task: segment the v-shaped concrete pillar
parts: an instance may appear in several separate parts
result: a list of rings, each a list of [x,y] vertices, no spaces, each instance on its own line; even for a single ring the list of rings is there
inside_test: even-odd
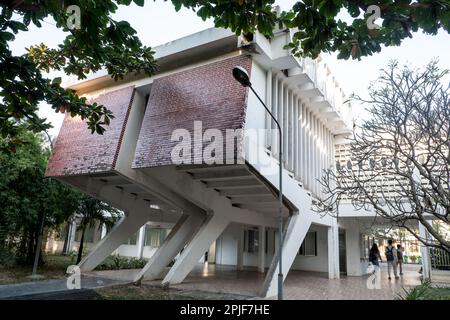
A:
[[[205,216],[196,214],[194,215],[183,215],[177,223],[161,246],[150,259],[145,266],[137,275],[134,280],[135,283],[139,283],[142,279],[149,280],[160,279],[162,276],[166,267],[183,248],[199,228],[201,224],[205,219]]]
[[[202,255],[207,251],[210,246],[221,234],[230,222],[230,220],[224,212],[219,212],[215,214],[208,216],[194,237],[178,258],[175,263],[165,277],[162,282],[163,285],[177,284],[182,282],[185,278],[198,262]]]
[[[131,212],[123,217],[105,237],[100,241],[97,244],[91,251],[79,264],[81,271],[91,271],[102,262],[116,249],[122,244],[142,226],[149,220],[149,215],[142,212]]]
[[[283,261],[283,281],[284,281],[290,269],[311,224],[311,220],[307,215],[302,215],[295,213],[289,218],[283,241],[282,255]],[[277,292],[278,276],[279,270],[278,266],[279,256],[278,250],[273,259],[260,292],[260,296],[265,297],[275,296]]]

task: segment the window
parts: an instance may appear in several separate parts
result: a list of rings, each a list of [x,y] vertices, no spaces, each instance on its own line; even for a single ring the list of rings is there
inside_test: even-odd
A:
[[[308,231],[306,235],[304,240],[300,248],[298,253],[299,255],[308,256],[317,256],[317,232],[315,231]]]
[[[137,237],[138,233],[136,233],[134,234],[123,243],[126,245],[136,245],[137,243]]]
[[[156,247],[160,247],[166,237],[166,229],[157,228],[146,226],[145,235],[145,246]]]
[[[265,230],[265,252],[267,255],[268,251],[268,230]]]
[[[369,258],[369,253],[372,246],[374,242],[374,238],[371,238],[370,236],[362,234],[360,234],[360,243],[361,241],[360,248],[360,252],[361,258]]]
[[[244,252],[253,253],[257,253],[259,248],[259,233],[257,230],[247,229],[249,230],[244,230]]]

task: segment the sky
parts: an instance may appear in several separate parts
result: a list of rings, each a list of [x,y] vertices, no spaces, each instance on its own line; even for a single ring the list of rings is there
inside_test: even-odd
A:
[[[437,36],[431,36],[420,33],[413,34],[413,38],[404,40],[401,46],[383,48],[381,53],[368,57],[363,57],[361,61],[355,60],[338,60],[335,54],[327,54],[323,55],[337,81],[347,95],[355,93],[364,97],[371,82],[376,79],[380,69],[386,66],[389,61],[393,59],[397,60],[402,64],[406,64],[416,67],[421,67],[433,59],[438,57],[441,69],[450,69],[450,35],[441,30]],[[112,17],[117,20],[127,20],[137,32],[139,37],[144,45],[153,47],[214,26],[211,20],[204,21],[191,10],[185,9],[176,12],[170,1],[157,0],[157,1],[146,1],[144,8],[134,5],[128,6],[120,6],[118,11]],[[44,42],[48,47],[55,47],[64,40],[65,35],[57,29],[51,19],[48,19],[41,28],[32,27],[28,32],[19,33],[10,47],[15,54],[23,54],[26,47]],[[56,113],[48,106],[42,103],[40,110],[40,115],[48,119],[54,127],[48,131],[52,137],[58,134],[64,116]],[[283,10],[289,10],[296,1],[292,0],[280,0],[275,2]],[[353,105],[355,117],[365,117],[363,106]]]

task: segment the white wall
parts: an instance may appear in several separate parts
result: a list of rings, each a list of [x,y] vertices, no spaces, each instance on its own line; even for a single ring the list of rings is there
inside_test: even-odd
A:
[[[138,246],[136,245],[127,245],[123,244],[119,248],[115,250],[113,254],[117,254],[121,256],[132,257],[137,257],[138,255]],[[144,246],[143,251],[143,258],[147,259],[151,258],[158,248],[148,246]]]
[[[352,276],[360,276],[363,274],[361,258],[361,236],[360,225],[358,221],[354,219],[341,219],[339,223],[339,227],[345,229],[346,247],[346,257],[347,271],[347,275]]]
[[[115,250],[113,254],[122,256],[131,257],[136,257],[138,254],[138,246],[136,245],[126,245],[124,244]]]
[[[327,227],[316,225],[312,225],[310,231],[317,231],[317,256],[297,256],[292,266],[291,270],[299,270],[323,272],[328,272],[328,268]],[[216,241],[216,263],[224,265],[237,265],[237,246],[238,240],[241,235],[242,230],[249,227],[247,226],[236,224],[230,224]],[[274,248],[277,244],[275,241],[276,234],[275,229],[269,228],[268,231],[268,245],[265,262],[266,268],[270,266],[274,253]],[[244,252],[243,259],[244,266],[258,267],[258,253],[248,253]]]
[[[264,107],[258,99],[253,92],[249,91],[248,96],[248,103],[246,113],[245,125],[245,129],[266,129],[266,119],[267,113]],[[266,72],[257,62],[253,61],[252,65],[251,74],[251,82],[254,89],[265,103],[269,106],[269,102],[265,101],[266,99]],[[259,145],[264,147],[265,141],[265,135],[263,134],[258,141]]]
[[[293,270],[315,271],[318,272],[328,272],[328,233],[327,227],[320,226],[316,225],[311,225],[309,231],[317,231],[317,256],[309,256],[297,255],[291,268]]]
[[[216,264],[229,265],[237,265],[237,246],[239,234],[240,226],[237,224],[232,223],[226,228],[222,234],[216,241]]]

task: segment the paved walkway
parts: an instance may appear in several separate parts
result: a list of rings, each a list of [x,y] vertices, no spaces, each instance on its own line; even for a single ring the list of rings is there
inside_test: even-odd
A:
[[[284,286],[285,299],[303,300],[320,299],[365,300],[391,300],[404,292],[404,288],[413,287],[421,283],[417,265],[405,265],[404,275],[399,279],[388,280],[386,265],[381,266],[381,288],[370,290],[367,285],[368,276],[358,277],[343,277],[339,279],[328,279],[326,274],[322,273],[298,271],[290,271]],[[183,290],[195,290],[225,293],[232,293],[254,297],[258,295],[258,291],[264,279],[264,274],[249,270],[237,271],[232,267],[210,265],[196,266],[183,283],[171,286]],[[143,281],[152,285],[159,285],[159,281]]]
[[[57,293],[63,295],[80,290],[69,290],[67,287],[67,279],[58,279],[56,280],[45,280],[5,285],[0,285],[0,299],[21,299],[36,298],[53,295]],[[91,290],[93,289],[129,283],[127,280],[123,280],[113,279],[95,276],[81,276],[81,291]]]
[[[298,271],[290,271],[284,286],[285,298],[299,300],[337,299],[348,300],[378,300],[382,299],[391,300],[404,292],[404,288],[409,288],[420,284],[420,276],[417,265],[404,265],[404,275],[399,279],[387,280],[386,265],[381,266],[381,288],[370,290],[367,285],[368,276],[360,277],[343,277],[339,279],[328,279],[326,274],[322,273]],[[220,266],[204,264],[196,267],[188,276],[183,283],[171,286],[184,292],[199,292],[210,293],[226,295],[238,295],[242,298],[252,299],[257,297],[265,275],[253,270],[236,271],[234,267],[226,266]],[[54,296],[59,293],[65,295],[70,293],[66,286],[66,279],[60,280],[51,280],[0,286],[0,299],[17,298],[43,297],[47,295]],[[104,287],[130,283],[139,270],[119,270],[117,271],[95,271],[83,276],[81,281],[82,289],[89,290]],[[154,286],[160,286],[160,281],[143,281],[143,285]]]
[[[387,267],[382,265],[381,270],[380,289],[369,289],[368,284],[369,276],[355,277],[343,277],[340,279],[328,279],[325,275],[321,274],[296,271],[289,274],[285,286],[285,295],[287,299],[304,300],[392,300],[398,297],[399,294],[404,294],[404,289],[410,288],[421,284],[420,276],[417,266],[404,268],[404,275],[397,279],[388,280]]]

